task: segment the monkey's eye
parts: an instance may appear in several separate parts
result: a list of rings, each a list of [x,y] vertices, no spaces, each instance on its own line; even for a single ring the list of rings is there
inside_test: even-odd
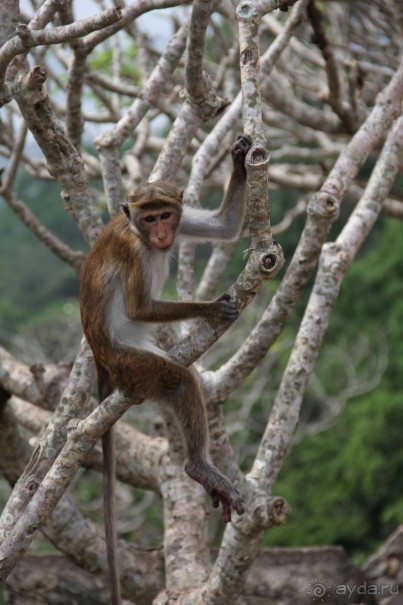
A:
[[[170,218],[171,214],[170,212],[165,212],[161,214],[161,218],[162,220],[166,220],[166,219]]]
[[[143,220],[148,223],[150,223],[155,222],[155,217],[153,216],[145,216]]]

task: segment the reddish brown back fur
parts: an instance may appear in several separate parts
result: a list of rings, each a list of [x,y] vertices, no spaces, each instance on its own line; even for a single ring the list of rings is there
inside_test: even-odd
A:
[[[129,302],[132,308],[136,308],[137,300],[147,298],[147,292],[143,280],[139,274],[141,267],[141,259],[139,241],[135,234],[131,231],[130,223],[124,214],[120,214],[109,222],[101,235],[95,243],[83,267],[81,275],[80,306],[82,323],[85,335],[92,350],[97,352],[97,360],[105,367],[105,357],[109,358],[111,345],[108,321],[108,315],[111,303],[111,294],[119,283],[133,285],[126,290],[137,294]]]

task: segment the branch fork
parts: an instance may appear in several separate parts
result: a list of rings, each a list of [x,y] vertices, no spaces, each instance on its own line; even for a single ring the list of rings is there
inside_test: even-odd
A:
[[[212,80],[208,72],[202,71],[202,81],[203,93],[200,97],[192,94],[191,90],[182,90],[180,96],[193,107],[197,110],[197,114],[206,122],[221,114],[230,103],[229,99],[218,96],[214,88]]]

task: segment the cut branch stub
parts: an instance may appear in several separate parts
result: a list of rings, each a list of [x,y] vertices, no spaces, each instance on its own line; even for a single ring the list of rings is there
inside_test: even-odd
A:
[[[259,144],[254,144],[246,156],[247,185],[247,198],[249,225],[249,229],[251,240],[251,248],[255,250],[270,246],[273,241],[270,222],[270,216],[268,202],[268,169],[270,157],[266,148]]]
[[[253,144],[246,157],[247,185],[247,201],[251,247],[247,252],[251,252],[247,265],[238,278],[235,286],[236,294],[244,304],[248,304],[261,287],[264,281],[274,278],[285,262],[281,246],[273,240],[271,229],[268,201],[268,169],[270,156],[266,148],[260,144]]]
[[[251,2],[245,1],[238,5],[236,12],[238,19],[255,20],[259,20],[260,16],[255,5]]]
[[[17,26],[16,33],[20,39],[23,45],[28,47],[32,46],[33,42],[30,28],[25,24],[20,22]]]
[[[254,512],[254,520],[262,527],[266,528],[280,526],[286,522],[291,510],[289,503],[283,498],[279,496],[273,496],[268,498],[266,493],[263,493],[261,499],[262,504],[255,507]],[[260,495],[258,491],[258,503]]]
[[[334,222],[338,218],[340,205],[339,198],[328,191],[320,191],[313,195],[308,205],[307,212],[310,216],[330,222]]]
[[[264,281],[275,277],[282,267],[284,263],[284,257],[281,245],[272,240],[271,243],[262,248],[256,249],[251,249],[251,255],[245,268],[239,276],[237,280],[236,285],[242,289],[243,293],[237,292],[237,294],[242,300],[247,295],[255,295],[261,287]]]
[[[252,147],[249,152],[247,159],[247,164],[251,167],[259,168],[266,165],[266,170],[268,170],[268,166],[270,161],[270,155],[266,148],[261,145],[256,144]]]
[[[28,73],[25,78],[24,84],[27,90],[40,90],[47,78],[47,72],[45,67],[39,65],[33,67]]]
[[[261,273],[265,275],[266,279],[272,279],[278,272],[282,267],[284,263],[284,257],[282,247],[276,241],[272,241],[272,242],[265,250],[261,251],[255,251],[254,253],[257,258],[255,261],[259,264]]]
[[[273,241],[266,249],[254,251],[253,255],[255,259],[255,263],[259,268],[260,272],[265,279],[271,279],[275,277],[284,264],[284,257],[282,248],[279,243]]]

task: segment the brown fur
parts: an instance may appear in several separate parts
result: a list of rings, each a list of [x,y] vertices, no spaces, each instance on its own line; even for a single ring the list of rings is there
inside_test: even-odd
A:
[[[169,183],[161,181],[156,181],[151,183],[144,183],[139,186],[128,199],[128,203],[138,207],[157,202],[182,205],[182,192],[180,191],[174,186]]]

